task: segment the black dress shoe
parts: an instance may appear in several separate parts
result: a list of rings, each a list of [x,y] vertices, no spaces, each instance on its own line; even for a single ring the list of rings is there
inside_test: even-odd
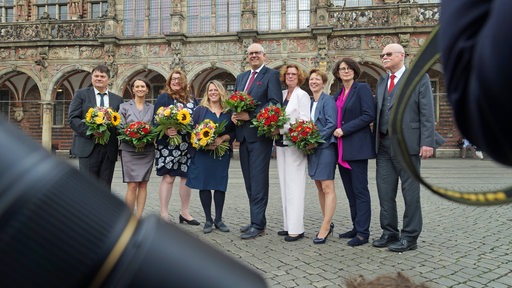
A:
[[[295,236],[291,236],[289,235],[285,236],[284,240],[287,242],[292,242],[300,239],[304,237],[304,233],[300,233],[302,234],[299,234]]]
[[[404,252],[409,250],[413,250],[417,249],[417,244],[416,240],[406,239],[407,238],[403,238],[398,241],[395,242],[388,246],[388,248],[390,251],[397,252]]]
[[[194,219],[188,220],[185,218],[180,214],[179,217],[179,222],[180,224],[184,222],[190,225],[197,226],[201,224],[196,220]]]
[[[356,237],[357,233],[355,230],[352,230],[339,234],[339,238],[345,238],[350,239]]]
[[[215,228],[223,232],[228,232],[231,230],[221,221],[217,221],[219,222],[214,222]]]
[[[260,236],[264,235],[264,230],[257,229],[253,227],[251,227],[248,231],[242,234],[241,235],[241,239],[247,240],[248,239],[253,239],[259,236]]]
[[[288,236],[288,231],[280,230],[282,231],[278,231],[277,234],[280,236]]]
[[[397,241],[398,241],[398,237],[396,235],[392,235],[382,234],[380,238],[373,241],[372,244],[374,247],[381,248],[387,247],[391,244]]]
[[[349,241],[347,243],[349,246],[353,247],[362,245],[368,243],[368,238],[363,237],[361,236],[357,236],[357,235]]]
[[[251,224],[249,224],[245,226],[241,226],[240,228],[240,232],[243,233],[247,232],[251,227]]]

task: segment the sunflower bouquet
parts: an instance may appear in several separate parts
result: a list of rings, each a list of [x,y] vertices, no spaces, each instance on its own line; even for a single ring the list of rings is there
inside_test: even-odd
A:
[[[109,107],[91,107],[86,114],[84,121],[88,128],[85,135],[93,135],[94,139],[97,144],[105,145],[109,140],[111,133],[108,128],[119,126],[121,120],[120,115],[111,108]]]
[[[136,147],[136,152],[143,151],[146,144],[151,143],[155,140],[156,134],[153,127],[149,124],[145,122],[141,121],[137,121],[131,123],[120,129],[120,134],[117,138],[122,141],[130,144]]]
[[[253,111],[259,103],[253,99],[250,95],[245,92],[237,91],[235,91],[226,101],[225,103],[228,108],[228,110],[230,110],[236,113]],[[237,123],[237,125],[240,125],[244,122],[240,120]]]
[[[285,107],[281,107],[278,103],[278,105],[270,105],[260,110],[256,117],[252,121],[252,127],[258,127],[258,136],[265,136],[276,140],[279,134],[275,134],[276,129],[284,128],[285,123],[289,121],[289,119],[286,115]]]
[[[314,152],[315,147],[320,143],[326,142],[321,138],[321,135],[316,125],[311,121],[300,120],[292,124],[291,124],[285,136],[287,140],[289,140],[291,145],[294,146],[301,151],[306,154],[310,154]]]
[[[228,142],[223,142],[219,145],[212,149],[209,146],[214,143],[215,139],[225,130],[226,121],[224,121],[219,124],[214,123],[211,119],[205,119],[192,130],[191,136],[190,140],[193,147],[198,150],[212,150],[213,154],[214,158],[223,156],[230,146]]]
[[[165,131],[170,128],[174,128],[179,131],[183,133],[191,131],[191,127],[192,121],[190,112],[180,103],[175,105],[171,105],[167,107],[160,107],[157,111],[155,117],[155,121],[158,125],[155,129],[155,133],[157,133],[159,139],[165,135]],[[181,135],[177,134],[169,138],[169,143],[172,145],[178,145],[182,143]]]

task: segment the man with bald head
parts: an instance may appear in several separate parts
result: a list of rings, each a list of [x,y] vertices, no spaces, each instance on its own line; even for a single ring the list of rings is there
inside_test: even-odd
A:
[[[376,162],[376,177],[380,208],[380,224],[383,231],[381,237],[373,241],[373,247],[386,247],[393,252],[402,252],[417,249],[417,241],[422,229],[422,217],[420,201],[420,185],[401,165],[393,149],[391,140],[388,134],[390,112],[393,106],[395,96],[400,84],[400,80],[406,70],[404,63],[406,54],[404,48],[398,44],[389,44],[383,50],[380,56],[384,67],[389,72],[380,78],[377,84],[376,96],[377,104],[377,115],[375,124],[377,157]],[[411,98],[405,109],[402,127],[405,141],[407,145],[409,155],[415,167],[419,172],[421,159],[426,159],[433,156],[435,141],[435,132],[433,98],[429,76],[425,74],[412,94]],[[405,209],[403,217],[403,226],[401,231],[399,230],[396,200],[399,180],[400,180]]]
[[[240,228],[242,239],[252,239],[257,237],[263,235],[266,227],[266,219],[265,214],[268,201],[269,185],[269,167],[273,144],[272,139],[266,137],[258,136],[256,127],[251,127],[251,120],[255,118],[257,114],[262,108],[271,104],[282,104],[282,96],[279,72],[264,65],[266,58],[266,54],[262,45],[258,43],[252,43],[247,50],[247,60],[251,67],[251,69],[242,73],[237,76],[235,86],[235,91],[244,91],[255,99],[259,104],[254,111],[247,112],[233,113],[232,118],[233,122],[237,123],[236,132],[236,139],[240,144],[239,152],[241,167],[250,206],[250,224]]]

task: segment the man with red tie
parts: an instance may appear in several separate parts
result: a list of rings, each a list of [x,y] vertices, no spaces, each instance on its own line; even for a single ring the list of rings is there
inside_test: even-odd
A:
[[[243,121],[242,125],[237,125],[236,130],[236,139],[240,144],[239,152],[242,171],[250,206],[250,215],[251,223],[240,228],[242,239],[252,239],[257,237],[263,235],[266,225],[266,219],[265,214],[268,201],[269,183],[269,167],[273,144],[272,139],[266,137],[258,136],[256,127],[251,127],[251,120],[255,118],[260,109],[271,104],[282,104],[282,96],[279,72],[264,65],[264,61],[266,56],[263,46],[257,43],[252,43],[247,50],[247,59],[252,69],[242,73],[237,76],[235,86],[235,91],[245,91],[256,100],[259,104],[254,111],[248,112],[233,113],[232,118],[233,122]]]
[[[381,237],[373,241],[373,247],[386,247],[393,252],[402,252],[417,249],[417,241],[422,229],[422,219],[420,199],[420,183],[410,176],[408,172],[401,165],[397,156],[393,150],[393,143],[388,135],[389,120],[391,111],[401,78],[406,70],[404,63],[406,54],[403,47],[398,44],[389,44],[382,51],[381,57],[384,68],[390,73],[382,77],[377,84],[376,96],[377,104],[377,113],[375,126],[377,156],[376,161],[376,178],[380,207],[380,224],[383,231]],[[429,76],[425,74],[414,91],[404,113],[404,117],[402,127],[405,139],[400,139],[406,142],[410,158],[419,172],[421,159],[426,159],[433,156],[435,144],[435,129],[433,99]],[[396,198],[399,180],[400,180],[405,207],[402,231],[398,227],[398,216],[396,202]]]

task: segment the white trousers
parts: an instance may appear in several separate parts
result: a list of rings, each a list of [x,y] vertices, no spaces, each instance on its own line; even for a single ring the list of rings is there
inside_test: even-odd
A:
[[[277,146],[276,149],[277,165],[280,184],[283,214],[283,230],[288,231],[289,234],[299,234],[304,232],[304,210],[305,192],[306,176],[307,158],[305,154],[304,154],[294,147],[281,147]]]

